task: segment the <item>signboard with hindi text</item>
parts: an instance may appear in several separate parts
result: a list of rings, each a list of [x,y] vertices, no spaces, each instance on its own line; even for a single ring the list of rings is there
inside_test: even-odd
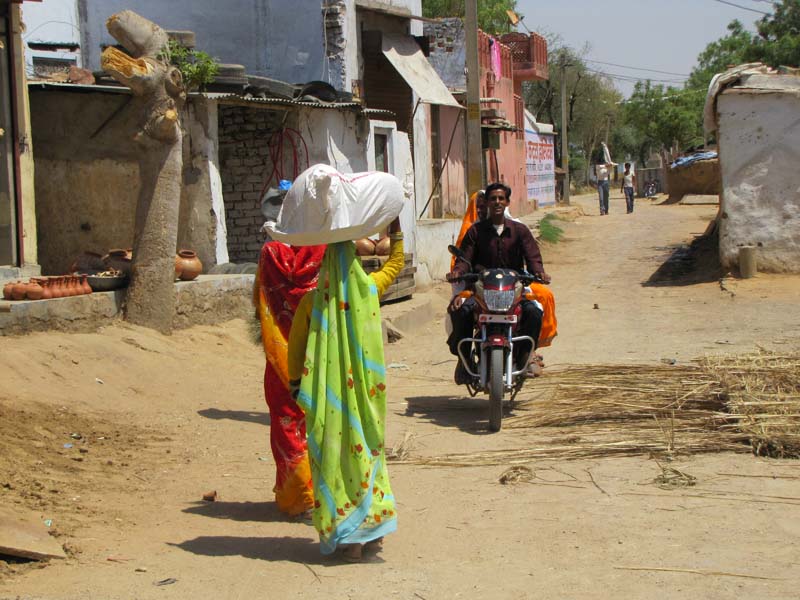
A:
[[[526,160],[526,177],[527,197],[529,202],[535,202],[538,207],[555,205],[556,200],[555,187],[554,154],[554,136],[550,134],[540,134],[526,127],[525,132]]]

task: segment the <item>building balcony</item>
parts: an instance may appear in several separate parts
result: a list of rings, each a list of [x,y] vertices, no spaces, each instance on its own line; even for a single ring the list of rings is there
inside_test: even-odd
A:
[[[535,33],[528,34],[513,32],[500,36],[501,43],[509,47],[512,55],[513,77],[515,81],[540,81],[549,79],[547,47],[547,42],[545,38]]]

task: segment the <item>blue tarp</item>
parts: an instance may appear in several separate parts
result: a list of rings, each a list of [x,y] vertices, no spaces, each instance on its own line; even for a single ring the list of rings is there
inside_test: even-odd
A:
[[[682,157],[674,161],[670,166],[671,169],[687,166],[695,162],[705,160],[714,159],[718,158],[717,152],[710,151],[708,152],[699,153],[688,156]]]

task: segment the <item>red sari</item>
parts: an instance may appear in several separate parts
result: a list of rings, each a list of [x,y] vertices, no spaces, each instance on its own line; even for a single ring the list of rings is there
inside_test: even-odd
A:
[[[299,514],[314,507],[310,468],[308,460],[304,414],[290,394],[287,365],[288,339],[292,321],[299,302],[306,292],[316,287],[320,265],[326,246],[294,247],[275,241],[264,244],[260,257],[255,291],[266,359],[264,382],[265,397],[271,417],[270,438],[272,451],[277,469],[274,491],[279,509],[290,515]]]

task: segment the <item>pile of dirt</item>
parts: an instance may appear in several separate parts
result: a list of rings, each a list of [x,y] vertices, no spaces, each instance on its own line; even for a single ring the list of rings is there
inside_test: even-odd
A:
[[[0,474],[0,498],[6,507],[20,506],[20,511],[37,513],[53,535],[67,539],[84,522],[109,509],[99,498],[103,490],[114,489],[123,493],[131,489],[136,478],[136,466],[172,439],[153,430],[78,413],[64,406],[57,407],[40,403],[29,403],[23,408],[12,407],[8,401],[0,401]]]

